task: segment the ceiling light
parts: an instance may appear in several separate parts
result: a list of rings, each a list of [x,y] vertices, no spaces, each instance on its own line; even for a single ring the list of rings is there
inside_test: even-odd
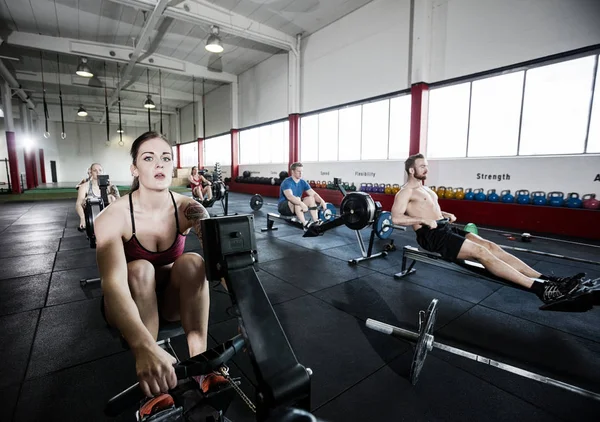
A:
[[[154,103],[151,98],[151,95],[147,95],[147,99],[144,104],[144,107],[148,109],[153,109],[156,107]]]
[[[205,49],[210,52],[215,53],[220,53],[224,51],[221,40],[219,36],[219,26],[211,26],[212,34],[208,37]]]
[[[87,64],[87,58],[81,56],[80,61],[80,62],[77,68],[76,73],[78,75],[84,77],[90,78],[94,76],[93,72],[91,70]]]
[[[78,110],[77,115],[81,117],[86,117],[88,114],[84,107],[81,104]]]

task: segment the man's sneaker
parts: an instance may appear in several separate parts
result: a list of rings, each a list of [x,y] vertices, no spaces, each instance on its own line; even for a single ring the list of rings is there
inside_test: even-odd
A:
[[[549,280],[550,281],[559,284],[569,283],[573,279],[581,281],[586,275],[586,273],[578,273],[578,274],[568,277],[564,277],[548,276]]]
[[[199,384],[200,388],[204,394],[215,390],[219,390],[224,387],[228,385],[227,379],[221,375],[214,372],[206,375],[198,376],[193,377],[195,381]]]
[[[577,278],[571,277],[570,278],[566,278],[560,282],[553,281],[549,281],[545,283],[545,287],[542,295],[541,296],[542,301],[547,304],[565,299],[566,299],[574,292],[580,287],[581,280]]]

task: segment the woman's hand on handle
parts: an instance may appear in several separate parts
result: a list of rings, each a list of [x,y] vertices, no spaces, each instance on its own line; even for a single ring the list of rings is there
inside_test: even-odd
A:
[[[167,392],[171,389],[175,388],[177,384],[177,379],[173,365],[177,363],[176,359],[155,343],[151,345],[143,347],[133,350],[136,362],[136,371],[140,387],[146,396],[151,397]]]

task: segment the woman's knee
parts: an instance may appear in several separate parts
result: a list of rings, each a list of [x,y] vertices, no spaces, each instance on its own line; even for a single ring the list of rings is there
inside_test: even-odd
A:
[[[153,266],[148,260],[136,260],[128,264],[128,283],[133,296],[150,292],[154,292],[156,286],[155,275],[155,271]]]
[[[203,286],[205,282],[205,265],[204,260],[198,253],[185,253],[178,258],[173,265],[172,272],[171,281],[178,285],[185,283],[191,283],[195,284],[199,287]]]

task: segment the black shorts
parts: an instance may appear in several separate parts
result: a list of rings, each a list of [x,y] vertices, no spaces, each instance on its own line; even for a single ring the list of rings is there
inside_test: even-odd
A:
[[[417,243],[424,249],[431,252],[439,253],[444,259],[452,261],[456,260],[465,239],[467,232],[463,230],[447,224],[444,224],[432,230],[426,227],[422,227],[416,231],[417,237]]]
[[[290,216],[295,216],[295,213],[291,210],[289,205],[289,201],[287,199],[283,201],[278,203],[278,210],[279,214],[283,216],[287,216],[292,217]]]

